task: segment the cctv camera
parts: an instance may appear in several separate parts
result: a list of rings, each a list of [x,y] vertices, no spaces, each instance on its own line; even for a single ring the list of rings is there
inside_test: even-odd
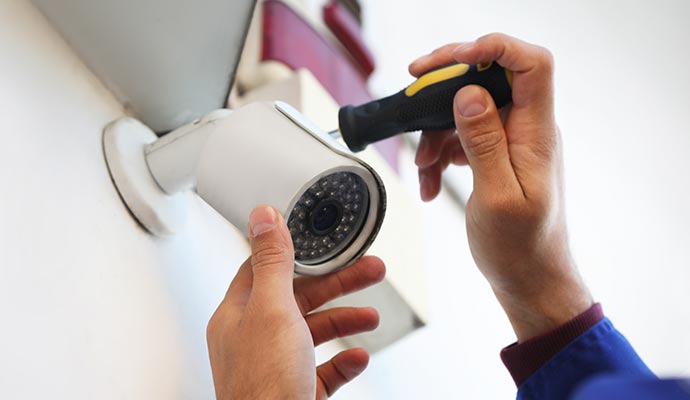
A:
[[[126,118],[111,123],[104,132],[104,146],[106,158],[112,177],[123,199],[139,222],[151,232],[160,235],[172,234],[185,208],[179,194],[192,190],[230,222],[247,234],[249,213],[258,204],[270,204],[280,210],[286,221],[294,244],[296,273],[311,275],[324,274],[350,264],[363,255],[373,241],[381,226],[386,208],[386,197],[383,183],[375,171],[324,132],[314,126],[292,107],[282,102],[251,103],[235,110],[217,110],[203,118],[173,131],[159,139],[145,126],[134,119]]]

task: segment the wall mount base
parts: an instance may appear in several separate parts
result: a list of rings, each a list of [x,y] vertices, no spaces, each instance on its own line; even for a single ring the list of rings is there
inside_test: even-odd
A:
[[[149,171],[145,156],[145,147],[158,139],[155,133],[149,128],[134,118],[125,117],[112,122],[103,131],[103,143],[106,162],[113,181],[121,197],[128,208],[141,225],[156,236],[169,236],[180,230],[186,221],[185,197],[183,193],[169,195],[160,188]]]

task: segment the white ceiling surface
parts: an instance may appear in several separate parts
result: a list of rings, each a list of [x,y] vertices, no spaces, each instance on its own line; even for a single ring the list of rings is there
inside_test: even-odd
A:
[[[556,58],[556,115],[564,137],[568,218],[574,255],[598,302],[659,375],[690,374],[690,307],[690,178],[690,130],[686,123],[690,99],[690,57],[687,41],[690,37],[690,3],[681,0],[649,2],[611,1],[554,2],[497,0],[480,2],[440,0],[387,2],[364,0],[366,37],[377,58],[377,69],[370,84],[375,94],[388,95],[411,83],[406,68],[411,60],[447,42],[469,40],[494,31],[501,31],[550,48]],[[426,205],[430,235],[437,239],[445,234],[456,239],[463,248],[440,250],[434,258],[445,257],[446,271],[431,264],[431,274],[447,274],[448,279],[432,276],[430,289],[433,318],[428,327],[375,357],[369,370],[349,393],[365,393],[364,387],[390,398],[411,398],[426,392],[426,399],[455,393],[458,397],[507,398],[515,393],[506,373],[499,370],[498,347],[481,355],[459,352],[462,346],[449,340],[483,339],[472,332],[486,330],[487,342],[496,339],[495,329],[506,328],[493,320],[504,317],[483,302],[494,300],[479,294],[445,293],[458,274],[453,268],[468,269],[474,267],[453,259],[453,251],[460,251],[460,261],[467,257],[464,235],[443,220],[443,205]],[[459,306],[466,302],[487,310],[484,318],[460,320],[468,316]],[[459,274],[480,286],[479,275]],[[315,13],[321,0],[307,1]],[[458,288],[466,288],[467,282],[458,282]]]

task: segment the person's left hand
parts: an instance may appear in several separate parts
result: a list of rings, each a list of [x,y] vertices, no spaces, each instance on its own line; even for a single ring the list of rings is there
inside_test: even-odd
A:
[[[252,255],[239,269],[223,300],[209,322],[207,333],[208,346],[217,399],[297,398],[302,399],[323,399],[332,395],[339,387],[355,378],[366,368],[370,355],[363,349],[347,349],[320,366],[315,366],[314,347],[335,338],[373,330],[378,326],[379,318],[377,311],[372,308],[344,307],[309,313],[333,298],[373,285],[382,280],[385,274],[385,267],[378,258],[364,257],[350,267],[325,276],[293,278],[294,258],[293,246],[284,218],[274,208],[262,206],[255,208],[250,217],[250,240]]]

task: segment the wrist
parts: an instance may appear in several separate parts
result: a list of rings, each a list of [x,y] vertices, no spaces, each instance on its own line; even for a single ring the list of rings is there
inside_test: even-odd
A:
[[[280,391],[278,386],[272,383],[266,383],[262,381],[254,385],[250,384],[242,384],[227,388],[223,393],[217,393],[217,400],[244,399],[253,399],[264,398],[268,399],[287,398],[286,395],[290,391]]]
[[[566,269],[567,273],[560,273],[553,275],[544,274],[537,279],[533,279],[523,283],[514,283],[510,285],[492,285],[493,291],[506,314],[520,343],[550,331],[564,324],[591,307],[594,303],[588,289],[573,267]]]
[[[515,343],[501,350],[501,358],[517,385],[519,387],[558,353],[583,334],[600,322],[604,317],[601,304],[595,303],[592,307],[564,324],[548,332],[521,343]]]

